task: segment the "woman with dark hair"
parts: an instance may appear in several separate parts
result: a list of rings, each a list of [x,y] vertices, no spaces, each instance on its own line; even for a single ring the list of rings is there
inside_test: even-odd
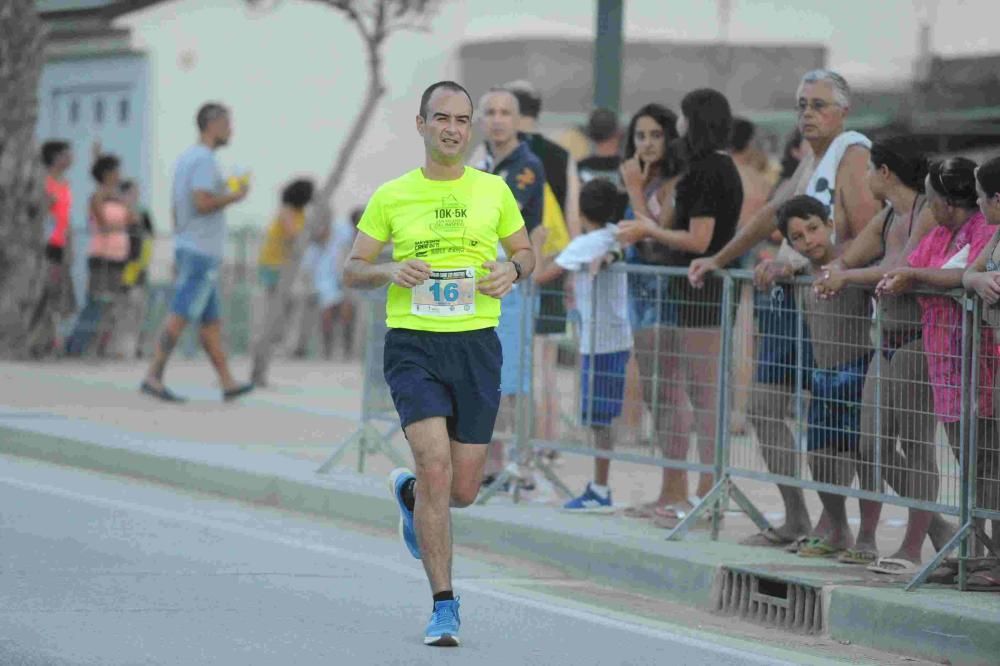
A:
[[[268,294],[272,293],[277,285],[280,269],[287,260],[289,251],[296,238],[304,227],[305,220],[304,211],[312,199],[314,188],[313,181],[308,179],[296,179],[284,187],[281,197],[281,206],[278,213],[267,229],[265,240],[261,248],[258,263],[258,281]]]
[[[66,353],[73,356],[85,353],[95,337],[101,335],[104,322],[111,319],[109,313],[118,296],[124,291],[122,276],[129,254],[129,226],[137,222],[137,213],[128,206],[121,196],[120,187],[120,161],[115,155],[105,154],[97,157],[92,165],[91,174],[97,184],[97,188],[90,198],[88,206],[88,225],[90,236],[88,251],[88,277],[87,300],[66,343]]]
[[[933,502],[938,497],[939,474],[935,456],[936,421],[926,359],[923,350],[922,310],[914,294],[884,295],[875,302],[880,314],[882,342],[880,363],[870,363],[863,388],[860,443],[856,456],[862,489],[880,492],[881,480],[874,477],[876,437],[876,393],[881,395],[878,414],[881,425],[881,454],[883,477],[901,496]],[[911,137],[899,136],[873,142],[866,182],[875,199],[886,202],[884,207],[861,232],[839,259],[826,267],[813,284],[816,294],[825,299],[835,299],[844,288],[874,289],[888,272],[906,263],[906,258],[937,223],[924,191],[929,161]],[[882,560],[882,568],[895,566],[902,574],[921,561],[921,546],[929,531],[933,544],[941,546],[950,535],[950,527],[935,513],[910,509],[907,529],[900,547],[891,557]],[[839,556],[841,563],[871,564],[879,560],[876,535],[882,503],[860,499],[861,522],[855,546]],[[898,438],[904,456],[900,457],[895,446]]]
[[[666,281],[659,276],[633,273],[628,275],[629,313],[634,334],[635,362],[644,402],[652,413],[655,435],[668,435],[670,420],[675,416],[674,405],[680,400],[670,380],[676,373],[674,356],[677,344],[674,326],[676,322],[675,310],[667,299]],[[667,222],[672,219],[672,197],[680,172],[680,161],[676,155],[677,115],[661,104],[651,103],[640,108],[632,117],[628,126],[623,162],[620,170],[629,201],[624,217],[629,220],[639,217]],[[634,243],[625,253],[629,264],[646,265],[665,265],[668,259],[665,248],[650,239]],[[653,518],[672,500],[662,491],[656,501],[626,510],[627,516]],[[662,488],[666,488],[666,470]]]
[[[996,229],[979,209],[975,162],[964,158],[953,158],[931,165],[926,180],[927,205],[931,210],[938,225],[925,236],[907,258],[907,265],[888,272],[877,288],[877,295],[897,295],[911,292],[919,288],[947,290],[961,287],[966,267],[975,262],[994,236]],[[960,422],[962,418],[962,308],[950,296],[922,295],[916,296],[922,309],[923,344],[933,396],[934,413],[944,427],[957,459],[960,448]],[[998,435],[994,417],[993,388],[998,366],[997,351],[992,329],[984,326],[981,333],[978,363],[979,383],[976,392],[977,405],[976,440],[981,453],[996,446]],[[986,501],[982,493],[987,488],[980,488],[980,501]]]
[[[742,185],[737,169],[727,152],[732,126],[732,115],[726,96],[712,89],[699,89],[688,94],[681,103],[682,117],[678,122],[679,148],[686,167],[675,185],[674,208],[665,208],[658,221],[640,213],[635,220],[621,223],[619,237],[623,244],[654,241],[662,250],[665,265],[686,267],[696,258],[712,255],[729,242],[735,234],[743,199]],[[676,317],[675,343],[672,348],[674,373],[664,379],[680,391],[679,399],[668,403],[679,413],[666,445],[668,458],[682,461],[687,457],[692,420],[697,429],[699,458],[704,465],[714,461],[717,373],[721,352],[722,281],[718,277],[707,281],[703,289],[693,289],[685,277],[677,276],[665,281],[667,300]],[[682,470],[665,470],[662,496],[668,503],[659,513],[657,523],[666,527],[673,526],[695,503],[688,498],[687,474]],[[702,497],[712,488],[713,475],[701,474],[695,495]],[[690,404],[694,419],[682,417],[685,403]]]

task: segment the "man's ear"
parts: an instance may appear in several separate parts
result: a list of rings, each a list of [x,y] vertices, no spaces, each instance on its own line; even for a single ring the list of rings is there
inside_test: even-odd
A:
[[[426,123],[424,118],[418,114],[415,118],[416,128],[419,135],[423,136]]]

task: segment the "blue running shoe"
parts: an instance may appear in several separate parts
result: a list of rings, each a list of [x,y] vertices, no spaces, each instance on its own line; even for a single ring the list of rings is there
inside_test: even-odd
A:
[[[460,645],[458,633],[460,627],[459,606],[459,598],[457,597],[453,600],[435,602],[433,612],[425,632],[424,644],[429,646],[446,647],[456,647]]]
[[[612,502],[610,489],[606,498],[602,497],[591,488],[591,484],[588,483],[584,492],[578,497],[567,502],[562,508],[564,511],[578,513],[614,513],[614,508]]]
[[[400,512],[399,531],[400,537],[412,556],[416,559],[422,559],[415,531],[413,512],[406,507],[402,497],[402,489],[406,483],[415,477],[411,471],[405,468],[397,468],[390,473],[389,478],[390,490],[397,503]]]

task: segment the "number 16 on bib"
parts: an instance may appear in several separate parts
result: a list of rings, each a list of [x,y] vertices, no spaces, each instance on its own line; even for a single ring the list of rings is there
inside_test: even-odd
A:
[[[428,316],[459,316],[475,314],[475,272],[473,268],[453,269],[455,270],[432,271],[430,277],[421,284],[411,290],[412,295],[411,308],[412,314]]]

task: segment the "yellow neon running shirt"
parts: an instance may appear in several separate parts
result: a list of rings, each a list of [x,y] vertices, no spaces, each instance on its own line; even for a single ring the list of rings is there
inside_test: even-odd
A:
[[[488,273],[482,263],[497,260],[498,241],[517,232],[524,224],[517,202],[505,181],[497,176],[466,166],[463,176],[456,180],[440,181],[427,179],[419,168],[380,186],[368,203],[357,229],[379,241],[393,243],[393,261],[425,260],[435,272],[473,268],[476,281]],[[474,313],[443,316],[432,314],[413,314],[415,291],[389,284],[387,300],[387,327],[440,332],[457,332],[497,327],[500,311],[500,301],[477,292],[468,295],[467,309],[474,309]],[[427,280],[421,297],[430,298],[427,285],[439,290],[433,294],[441,295],[440,286]],[[458,297],[458,290],[453,287],[448,295]]]

